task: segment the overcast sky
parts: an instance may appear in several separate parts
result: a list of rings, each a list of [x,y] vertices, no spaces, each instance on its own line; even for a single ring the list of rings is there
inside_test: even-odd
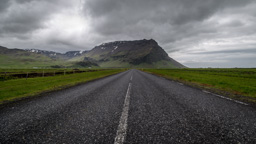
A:
[[[256,67],[256,0],[0,0],[0,45],[12,48],[32,48],[62,52],[73,50],[88,50],[101,43],[120,40],[155,39],[159,44],[172,58],[189,67]]]

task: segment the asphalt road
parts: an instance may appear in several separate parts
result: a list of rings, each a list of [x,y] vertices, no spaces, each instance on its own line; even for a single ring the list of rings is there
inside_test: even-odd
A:
[[[48,93],[36,98],[22,101],[7,105],[0,109],[0,143],[104,143],[208,143],[256,143],[256,109],[248,105],[227,99],[222,98],[219,96],[172,81],[136,70],[131,70],[64,90]]]

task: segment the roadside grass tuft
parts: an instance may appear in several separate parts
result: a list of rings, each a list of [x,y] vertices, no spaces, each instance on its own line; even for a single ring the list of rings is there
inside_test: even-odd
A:
[[[171,79],[183,82],[188,84],[191,85],[197,86],[212,90],[218,90],[228,92],[228,93],[234,95],[231,97],[236,98],[235,94],[236,95],[244,96],[246,97],[250,100],[255,101],[256,99],[256,69],[251,68],[237,68],[215,69],[211,68],[205,69],[198,69],[189,68],[185,69],[144,69],[142,70],[151,73]]]
[[[27,80],[23,78],[21,79],[15,79],[4,81],[0,81],[0,103],[3,103],[4,101],[8,101],[20,98],[37,95],[43,92],[55,90],[60,89],[67,87],[73,86],[77,84],[87,82],[96,79],[100,78],[114,74],[124,71],[124,69],[110,69],[108,70],[104,70],[91,72],[87,72],[74,74],[61,75],[50,77],[44,77],[28,78]]]

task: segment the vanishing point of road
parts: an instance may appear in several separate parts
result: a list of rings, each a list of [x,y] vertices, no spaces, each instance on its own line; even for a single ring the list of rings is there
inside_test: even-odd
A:
[[[29,99],[10,104],[0,108],[0,143],[89,143],[108,143],[112,144],[131,143],[256,143],[256,109],[247,104],[236,101],[198,89],[190,87],[174,81],[169,80],[137,70],[129,70],[124,72],[97,80],[62,90],[43,94],[42,96]]]

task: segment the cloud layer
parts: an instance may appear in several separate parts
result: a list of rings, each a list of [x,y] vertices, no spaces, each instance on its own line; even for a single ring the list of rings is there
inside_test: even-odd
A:
[[[61,0],[2,0],[0,3],[0,45],[9,47],[28,48],[35,48],[63,52],[69,50],[75,50],[90,49],[96,45],[105,42],[119,40],[131,40],[148,38],[153,38],[168,52],[169,56],[190,67],[256,67],[255,61],[256,61],[256,2],[252,0],[156,0],[71,0],[67,1]]]

